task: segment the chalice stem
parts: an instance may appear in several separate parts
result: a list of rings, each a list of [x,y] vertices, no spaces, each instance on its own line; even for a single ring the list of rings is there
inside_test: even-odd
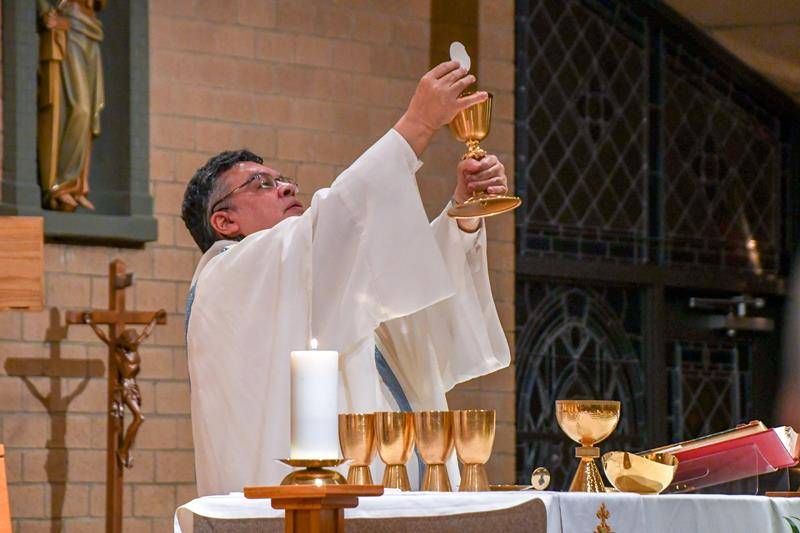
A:
[[[353,485],[372,485],[373,482],[370,470],[368,465],[351,465],[348,471],[347,483]]]
[[[587,457],[582,457],[577,471],[570,486],[570,492],[605,492],[605,486],[595,462],[593,458]]]
[[[486,151],[480,147],[478,140],[474,139],[470,139],[466,141],[466,143],[468,149],[466,153],[462,156],[462,160],[470,158],[472,159],[479,160],[486,156]]]
[[[410,483],[405,464],[399,464],[397,465],[387,465],[384,474],[382,482],[383,486],[387,488],[396,488],[405,491],[410,491]]]
[[[422,487],[422,491],[451,492],[451,487],[448,475],[447,470],[444,464],[430,464],[426,466]]]
[[[464,464],[464,469],[459,490],[461,492],[475,492],[488,491],[489,489],[488,477],[485,468],[485,464]]]

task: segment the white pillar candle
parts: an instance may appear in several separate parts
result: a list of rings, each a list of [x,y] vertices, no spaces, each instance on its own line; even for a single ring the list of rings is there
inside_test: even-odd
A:
[[[291,351],[291,459],[334,459],[339,457],[338,418],[338,362],[339,356],[338,352],[312,349],[307,351]],[[312,348],[316,347],[316,342],[312,340]]]

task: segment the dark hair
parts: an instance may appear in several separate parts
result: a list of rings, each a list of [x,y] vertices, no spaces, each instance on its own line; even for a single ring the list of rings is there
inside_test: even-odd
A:
[[[216,241],[222,239],[211,226],[208,211],[210,198],[216,186],[217,178],[238,163],[248,161],[262,164],[264,159],[245,149],[233,151],[224,151],[209,159],[204,166],[198,169],[187,185],[184,195],[182,206],[182,218],[187,228],[202,252],[207,251]]]

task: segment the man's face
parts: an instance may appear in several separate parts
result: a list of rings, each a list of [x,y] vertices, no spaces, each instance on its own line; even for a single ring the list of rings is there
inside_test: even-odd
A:
[[[276,187],[265,189],[260,187],[262,181],[260,177],[256,177],[245,186],[235,192],[218,205],[210,216],[211,225],[217,232],[226,237],[233,238],[240,235],[245,236],[258,231],[273,227],[287,217],[301,215],[305,209],[296,197],[297,189],[295,185],[276,181]],[[220,176],[215,194],[210,199],[212,204],[249,180],[255,175],[279,176],[279,172],[269,167],[253,162],[239,162]]]

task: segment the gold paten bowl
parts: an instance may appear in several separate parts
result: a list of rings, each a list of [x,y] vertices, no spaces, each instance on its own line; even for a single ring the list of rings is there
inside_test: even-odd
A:
[[[559,425],[569,438],[583,446],[593,446],[607,438],[615,429],[620,417],[620,401],[593,400],[556,400],[556,417]]]
[[[678,459],[669,453],[650,453],[642,456],[627,452],[615,451],[606,453],[602,457],[602,463],[606,476],[615,488],[621,492],[629,492],[641,494],[658,494],[668,487],[672,481],[678,466]]]

